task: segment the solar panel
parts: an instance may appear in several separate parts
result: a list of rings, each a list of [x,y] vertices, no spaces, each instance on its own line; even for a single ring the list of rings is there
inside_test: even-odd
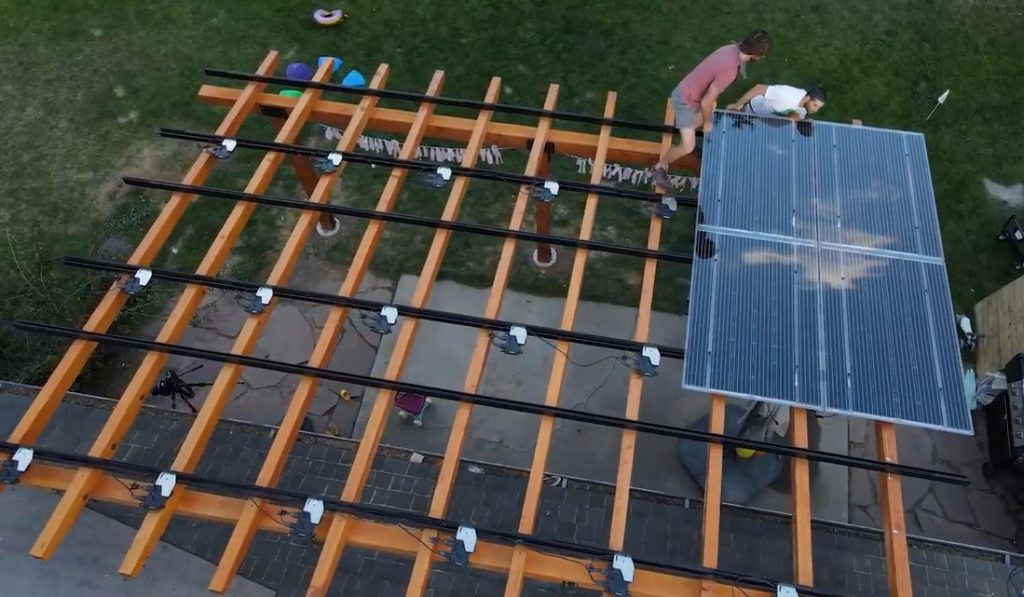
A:
[[[704,137],[696,253],[692,274],[683,388],[969,434],[973,428],[964,391],[959,350],[924,140],[922,134],[820,122],[808,122],[716,112],[714,129]]]

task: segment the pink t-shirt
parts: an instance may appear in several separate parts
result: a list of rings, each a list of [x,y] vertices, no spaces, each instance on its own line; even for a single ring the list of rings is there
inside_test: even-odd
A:
[[[708,56],[679,83],[680,96],[684,102],[694,108],[699,108],[701,101],[709,88],[713,84],[721,91],[725,90],[737,77],[741,61],[741,53],[738,45],[730,44],[716,50]]]

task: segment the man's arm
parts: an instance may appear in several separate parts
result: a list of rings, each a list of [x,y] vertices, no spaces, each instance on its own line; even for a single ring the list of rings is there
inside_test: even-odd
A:
[[[712,114],[715,108],[718,96],[721,92],[713,83],[708,89],[701,101],[701,108],[703,120],[703,131],[706,132],[710,131],[712,127]]]
[[[727,105],[728,110],[739,110],[753,98],[759,95],[764,95],[767,91],[767,85],[762,84],[755,85],[749,90],[738,100],[734,103]]]

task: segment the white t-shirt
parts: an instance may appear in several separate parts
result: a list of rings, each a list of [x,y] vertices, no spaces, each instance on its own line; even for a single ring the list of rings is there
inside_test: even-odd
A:
[[[787,115],[794,112],[802,119],[808,115],[806,109],[800,107],[800,103],[807,94],[806,90],[786,85],[772,85],[767,87],[766,92],[751,99],[750,108],[755,114],[764,115]]]

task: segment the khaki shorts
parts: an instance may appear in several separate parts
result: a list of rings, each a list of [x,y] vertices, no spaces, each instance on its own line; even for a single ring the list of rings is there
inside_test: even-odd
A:
[[[682,100],[679,88],[677,85],[671,96],[671,101],[674,111],[674,122],[677,129],[685,129],[683,128],[696,129],[702,118],[699,110],[692,107],[687,104]]]

